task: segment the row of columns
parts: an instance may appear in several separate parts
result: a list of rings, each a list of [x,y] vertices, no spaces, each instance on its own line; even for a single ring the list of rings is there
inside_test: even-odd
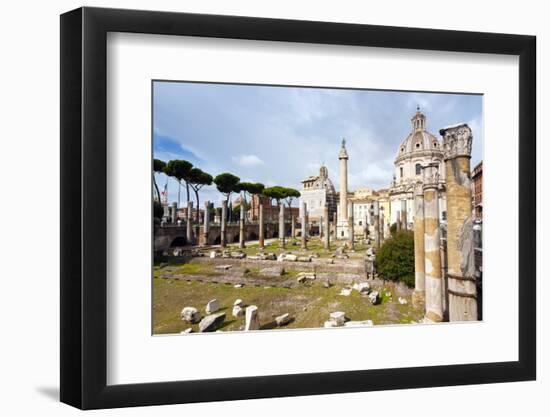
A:
[[[441,322],[448,315],[448,321],[470,321],[478,319],[474,256],[470,167],[472,132],[466,123],[441,130],[446,168],[447,224],[446,277],[443,273],[440,245],[439,204],[438,184],[439,180],[438,164],[432,163],[423,167],[423,181],[416,186],[414,192],[414,237],[415,259],[415,289],[413,295],[413,303],[417,306],[425,305],[425,317],[428,321]],[[448,293],[448,304],[444,302]]]

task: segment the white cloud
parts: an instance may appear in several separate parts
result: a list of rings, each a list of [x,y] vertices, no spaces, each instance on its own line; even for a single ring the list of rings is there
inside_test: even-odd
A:
[[[264,162],[264,161],[257,156],[253,154],[249,154],[247,155],[241,155],[232,157],[233,162],[240,166],[245,167],[252,167],[266,164]]]

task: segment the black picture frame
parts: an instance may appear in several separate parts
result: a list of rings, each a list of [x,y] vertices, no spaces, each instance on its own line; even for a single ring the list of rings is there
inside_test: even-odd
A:
[[[274,19],[96,8],[84,7],[61,15],[61,368],[61,401],[82,409],[90,409],[322,394],[534,380],[536,376],[536,86],[536,38],[531,36]],[[519,293],[519,361],[506,362],[264,376],[107,386],[107,304],[106,266],[107,212],[107,180],[106,42],[108,32],[120,32],[328,44],[514,55],[519,56]]]

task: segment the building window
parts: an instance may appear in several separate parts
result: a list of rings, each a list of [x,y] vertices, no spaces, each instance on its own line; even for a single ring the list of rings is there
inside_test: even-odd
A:
[[[358,220],[360,221],[358,222],[359,226],[362,226],[362,220]]]
[[[344,231],[342,231],[341,234],[342,237],[344,237]]]
[[[420,149],[420,143],[416,143],[415,147],[418,149],[419,147]]]
[[[400,167],[400,178],[403,178],[403,167]]]
[[[416,175],[420,175],[421,173],[421,168],[422,170],[421,163],[420,165],[419,163],[415,165],[415,171]]]

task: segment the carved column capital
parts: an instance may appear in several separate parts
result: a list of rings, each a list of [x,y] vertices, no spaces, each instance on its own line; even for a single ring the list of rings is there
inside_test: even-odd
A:
[[[473,136],[470,127],[465,123],[462,124],[446,128],[440,130],[440,134],[443,138],[443,143],[444,159],[447,160],[456,158],[462,156],[467,157],[471,157],[472,143]]]
[[[422,167],[423,179],[423,189],[432,188],[438,189],[439,177],[439,164],[435,163],[431,163]]]
[[[414,196],[423,196],[423,182],[419,181],[414,184]]]

